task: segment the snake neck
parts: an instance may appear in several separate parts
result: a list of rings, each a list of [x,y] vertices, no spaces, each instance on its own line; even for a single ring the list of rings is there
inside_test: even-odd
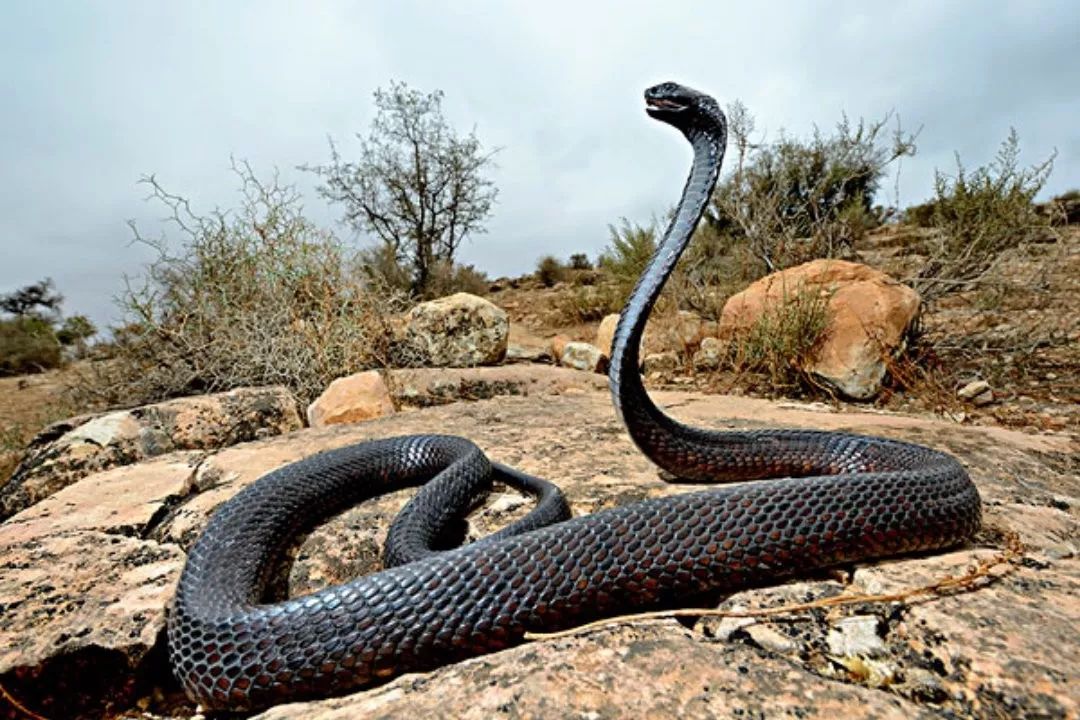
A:
[[[679,258],[689,243],[710,199],[718,178],[726,143],[726,132],[721,128],[714,131],[692,130],[684,132],[694,151],[693,164],[678,205],[662,239],[624,307],[614,335],[609,370],[609,382],[616,410],[636,445],[657,464],[664,465],[653,449],[684,427],[660,410],[646,393],[639,370],[639,348],[648,317]]]

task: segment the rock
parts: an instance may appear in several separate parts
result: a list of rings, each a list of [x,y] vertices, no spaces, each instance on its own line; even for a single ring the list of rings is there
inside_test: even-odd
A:
[[[481,365],[494,365],[500,363],[506,355],[509,333],[509,320],[504,311],[485,299],[466,293],[458,293],[450,296],[419,304],[408,313],[404,339],[410,359],[415,365],[431,367],[467,367]]]
[[[561,363],[562,356],[565,350],[566,345],[572,341],[571,339],[563,335],[555,335],[549,342],[549,346],[551,354],[556,363]]]
[[[652,331],[661,336],[661,343],[667,348],[686,353],[698,347],[705,338],[715,336],[719,330],[716,322],[704,320],[695,313],[688,311],[678,311],[673,318],[661,320],[659,329]]]
[[[672,351],[666,351],[658,353],[650,353],[643,358],[643,371],[646,373],[665,373],[674,372],[682,366],[678,355]]]
[[[836,429],[924,442],[959,454],[983,494],[986,529],[970,547],[855,565],[851,591],[894,592],[939,581],[997,553],[1001,533],[1017,531],[1032,555],[968,591],[912,602],[812,610],[766,621],[751,619],[721,643],[674,620],[636,622],[556,640],[538,641],[427,672],[409,674],[346,697],[278,706],[258,718],[444,717],[483,718],[517,713],[520,717],[814,717],[825,718],[1072,717],[1080,711],[1080,672],[1074,631],[1080,618],[1080,559],[1045,552],[1080,536],[1075,510],[1080,489],[1069,463],[1076,441],[1065,433],[1033,434],[888,414],[815,411],[757,399],[682,392],[657,392],[654,400],[688,424],[712,428],[779,426]],[[483,403],[460,403],[378,418],[366,423],[302,431],[217,451],[178,453],[88,476],[0,525],[0,679],[4,691],[47,717],[191,717],[195,707],[176,703],[161,630],[183,555],[218,505],[268,471],[326,449],[380,437],[447,430],[474,439],[493,458],[560,485],[577,515],[644,499],[687,492],[687,486],[664,484],[615,419],[606,392],[591,390],[537,402],[534,397],[498,397]],[[378,569],[379,547],[394,514],[411,494],[403,490],[362,503],[315,529],[298,549],[286,583],[295,596]],[[721,600],[722,609],[775,607],[833,596],[846,589],[837,581],[812,575],[790,582],[744,590]],[[882,657],[834,661],[827,638],[850,613],[880,618]],[[469,516],[478,536],[532,505],[503,489],[492,506]],[[766,625],[796,644],[797,650],[777,657],[759,646],[783,647],[783,639],[749,627]],[[474,370],[547,370],[600,383],[604,378],[565,369],[517,366]]]
[[[721,338],[732,338],[745,333],[767,312],[775,312],[785,301],[800,292],[828,295],[827,304],[828,322],[824,339],[804,369],[832,385],[849,398],[863,400],[871,398],[880,390],[890,357],[901,348],[905,334],[918,312],[921,300],[915,291],[879,271],[864,265],[840,260],[817,260],[764,277],[728,300],[723,309],[718,333]]]
[[[744,628],[747,634],[755,644],[765,650],[779,654],[789,654],[797,652],[800,648],[798,644],[787,636],[779,632],[771,626],[766,624],[754,624]]]
[[[612,350],[615,332],[620,316],[618,313],[605,316],[598,327],[595,345],[600,349],[602,353],[609,357]]]
[[[543,348],[519,345],[512,343],[508,344],[505,362],[510,363],[544,363],[552,361],[552,357],[549,351]]]
[[[91,475],[61,490],[0,525],[0,677],[5,687],[47,717],[81,717],[82,705],[108,698],[115,702],[133,700],[131,677],[148,661],[160,641],[166,615],[185,558],[180,546],[147,539],[169,508],[191,494],[193,470],[202,453],[179,453]]]
[[[294,397],[285,387],[242,388],[223,393],[183,398],[98,416],[83,416],[48,427],[29,445],[26,456],[7,484],[0,488],[0,520],[7,517],[94,472],[178,450],[195,449],[215,449],[245,441],[288,432],[303,427]]]
[[[335,379],[327,388],[307,409],[307,417],[310,427],[323,427],[327,425],[359,422],[394,413],[395,408],[386,384],[378,371],[372,370]]]
[[[861,657],[866,658],[879,657],[885,654],[886,647],[879,633],[880,620],[875,616],[857,615],[843,618],[837,622],[828,635],[827,639],[829,651],[834,655],[841,657]]]
[[[606,373],[608,364],[607,358],[599,349],[590,344],[582,342],[569,342],[564,347],[560,359],[560,364],[565,367],[596,373]]]
[[[701,371],[715,370],[719,368],[722,360],[725,346],[720,340],[714,337],[706,337],[702,339],[698,350],[693,354],[692,363],[695,369]]]
[[[993,402],[994,398],[994,393],[989,383],[984,380],[976,380],[968,383],[957,392],[957,397],[970,402],[978,407],[984,406]]]

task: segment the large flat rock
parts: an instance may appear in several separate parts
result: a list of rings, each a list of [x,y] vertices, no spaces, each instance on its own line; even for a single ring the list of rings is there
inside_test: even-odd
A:
[[[835,412],[830,408],[684,393],[657,393],[657,400],[679,419],[706,427],[794,426],[849,430],[919,441],[954,453],[967,464],[984,498],[986,527],[972,548],[857,567],[850,581],[855,588],[877,591],[922,584],[963,570],[999,549],[1004,532],[1016,531],[1029,548],[1019,568],[973,591],[916,603],[867,604],[764,621],[633,624],[554,641],[537,642],[420,675],[404,676],[372,690],[326,701],[270,709],[264,717],[561,717],[709,717],[742,715],[752,717],[1067,717],[1080,712],[1080,667],[1076,629],[1080,624],[1080,522],[1076,440],[1063,435],[1033,435],[888,414]],[[179,454],[85,478],[0,525],[1,684],[29,707],[47,716],[94,716],[141,701],[158,717],[189,717],[196,709],[183,703],[162,662],[164,612],[187,549],[215,507],[268,470],[319,451],[372,438],[423,432],[450,432],[472,438],[495,459],[559,483],[577,514],[691,488],[666,483],[631,444],[603,392],[583,391],[555,397],[507,397],[428,408],[353,426],[343,425],[239,445],[209,455]],[[307,537],[288,576],[290,592],[299,594],[379,568],[379,549],[390,521],[409,490],[367,502],[331,520]],[[724,600],[726,607],[753,607],[834,594],[844,588],[834,579],[813,576],[796,583],[739,593]],[[483,534],[525,511],[528,503],[502,488],[493,501],[470,518],[471,534]],[[837,654],[829,637],[859,627],[880,650],[865,673]],[[83,688],[56,667],[106,667],[113,682]],[[100,663],[101,652],[119,661]]]

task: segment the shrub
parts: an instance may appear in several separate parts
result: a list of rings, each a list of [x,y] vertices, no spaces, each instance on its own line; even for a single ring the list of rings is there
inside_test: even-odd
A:
[[[62,364],[61,345],[49,320],[35,315],[27,315],[0,320],[0,376],[7,376],[41,372],[58,367]]]
[[[935,197],[931,202],[930,226],[941,232],[927,262],[910,282],[927,300],[953,291],[973,286],[991,269],[1002,251],[1021,244],[1037,231],[1045,231],[1050,220],[1038,212],[1032,202],[1035,195],[1042,189],[1052,170],[1054,155],[1041,163],[1025,168],[1019,167],[1019,139],[1015,130],[1011,130],[992,163],[967,172],[957,156],[957,174],[952,178],[940,172],[935,172]]]
[[[538,261],[536,273],[537,280],[546,287],[552,287],[557,283],[565,280],[567,275],[567,269],[558,259],[550,255],[546,255]]]
[[[560,294],[555,298],[556,307],[562,320],[571,323],[583,323],[599,321],[609,314],[620,312],[626,300],[626,295],[619,286],[609,282],[594,285],[576,286],[568,292]]]
[[[878,222],[872,203],[886,168],[897,159],[915,153],[914,136],[904,134],[898,127],[888,139],[885,130],[891,116],[873,122],[841,120],[831,136],[816,130],[806,142],[783,135],[774,144],[753,140],[754,119],[740,102],[729,105],[728,112],[735,155],[733,172],[718,185],[708,217],[715,231],[747,244],[760,264],[759,276],[822,257],[844,257],[850,255],[867,230]]]
[[[342,245],[303,216],[295,189],[279,184],[276,176],[267,184],[258,180],[246,162],[232,165],[239,179],[242,201],[238,209],[197,215],[183,198],[167,193],[152,176],[146,180],[152,196],[171,210],[171,220],[183,239],[174,251],[162,240],[148,240],[132,225],[136,240],[156,248],[159,256],[148,266],[141,285],[129,285],[118,301],[126,319],[122,331],[115,332],[114,359],[80,376],[76,389],[83,398],[114,404],[138,404],[186,394],[219,391],[247,385],[285,384],[303,401],[309,401],[337,376],[387,363],[393,349],[387,313],[400,307],[401,296],[376,286]]]

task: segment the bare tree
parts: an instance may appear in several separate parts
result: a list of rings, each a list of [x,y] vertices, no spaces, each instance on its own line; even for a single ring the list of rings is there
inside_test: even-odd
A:
[[[360,156],[356,162],[344,162],[334,142],[330,140],[331,162],[327,165],[300,167],[324,179],[318,190],[324,198],[344,206],[344,219],[358,231],[374,233],[397,262],[409,268],[412,294],[425,297],[431,290],[433,272],[439,265],[450,264],[462,241],[472,233],[484,232],[483,222],[489,214],[498,190],[483,172],[492,163],[493,152],[484,152],[474,131],[462,137],[447,122],[442,113],[443,92],[421,93],[400,82],[392,82],[389,89],[379,89],[373,94],[377,111],[367,138],[360,136]]]

